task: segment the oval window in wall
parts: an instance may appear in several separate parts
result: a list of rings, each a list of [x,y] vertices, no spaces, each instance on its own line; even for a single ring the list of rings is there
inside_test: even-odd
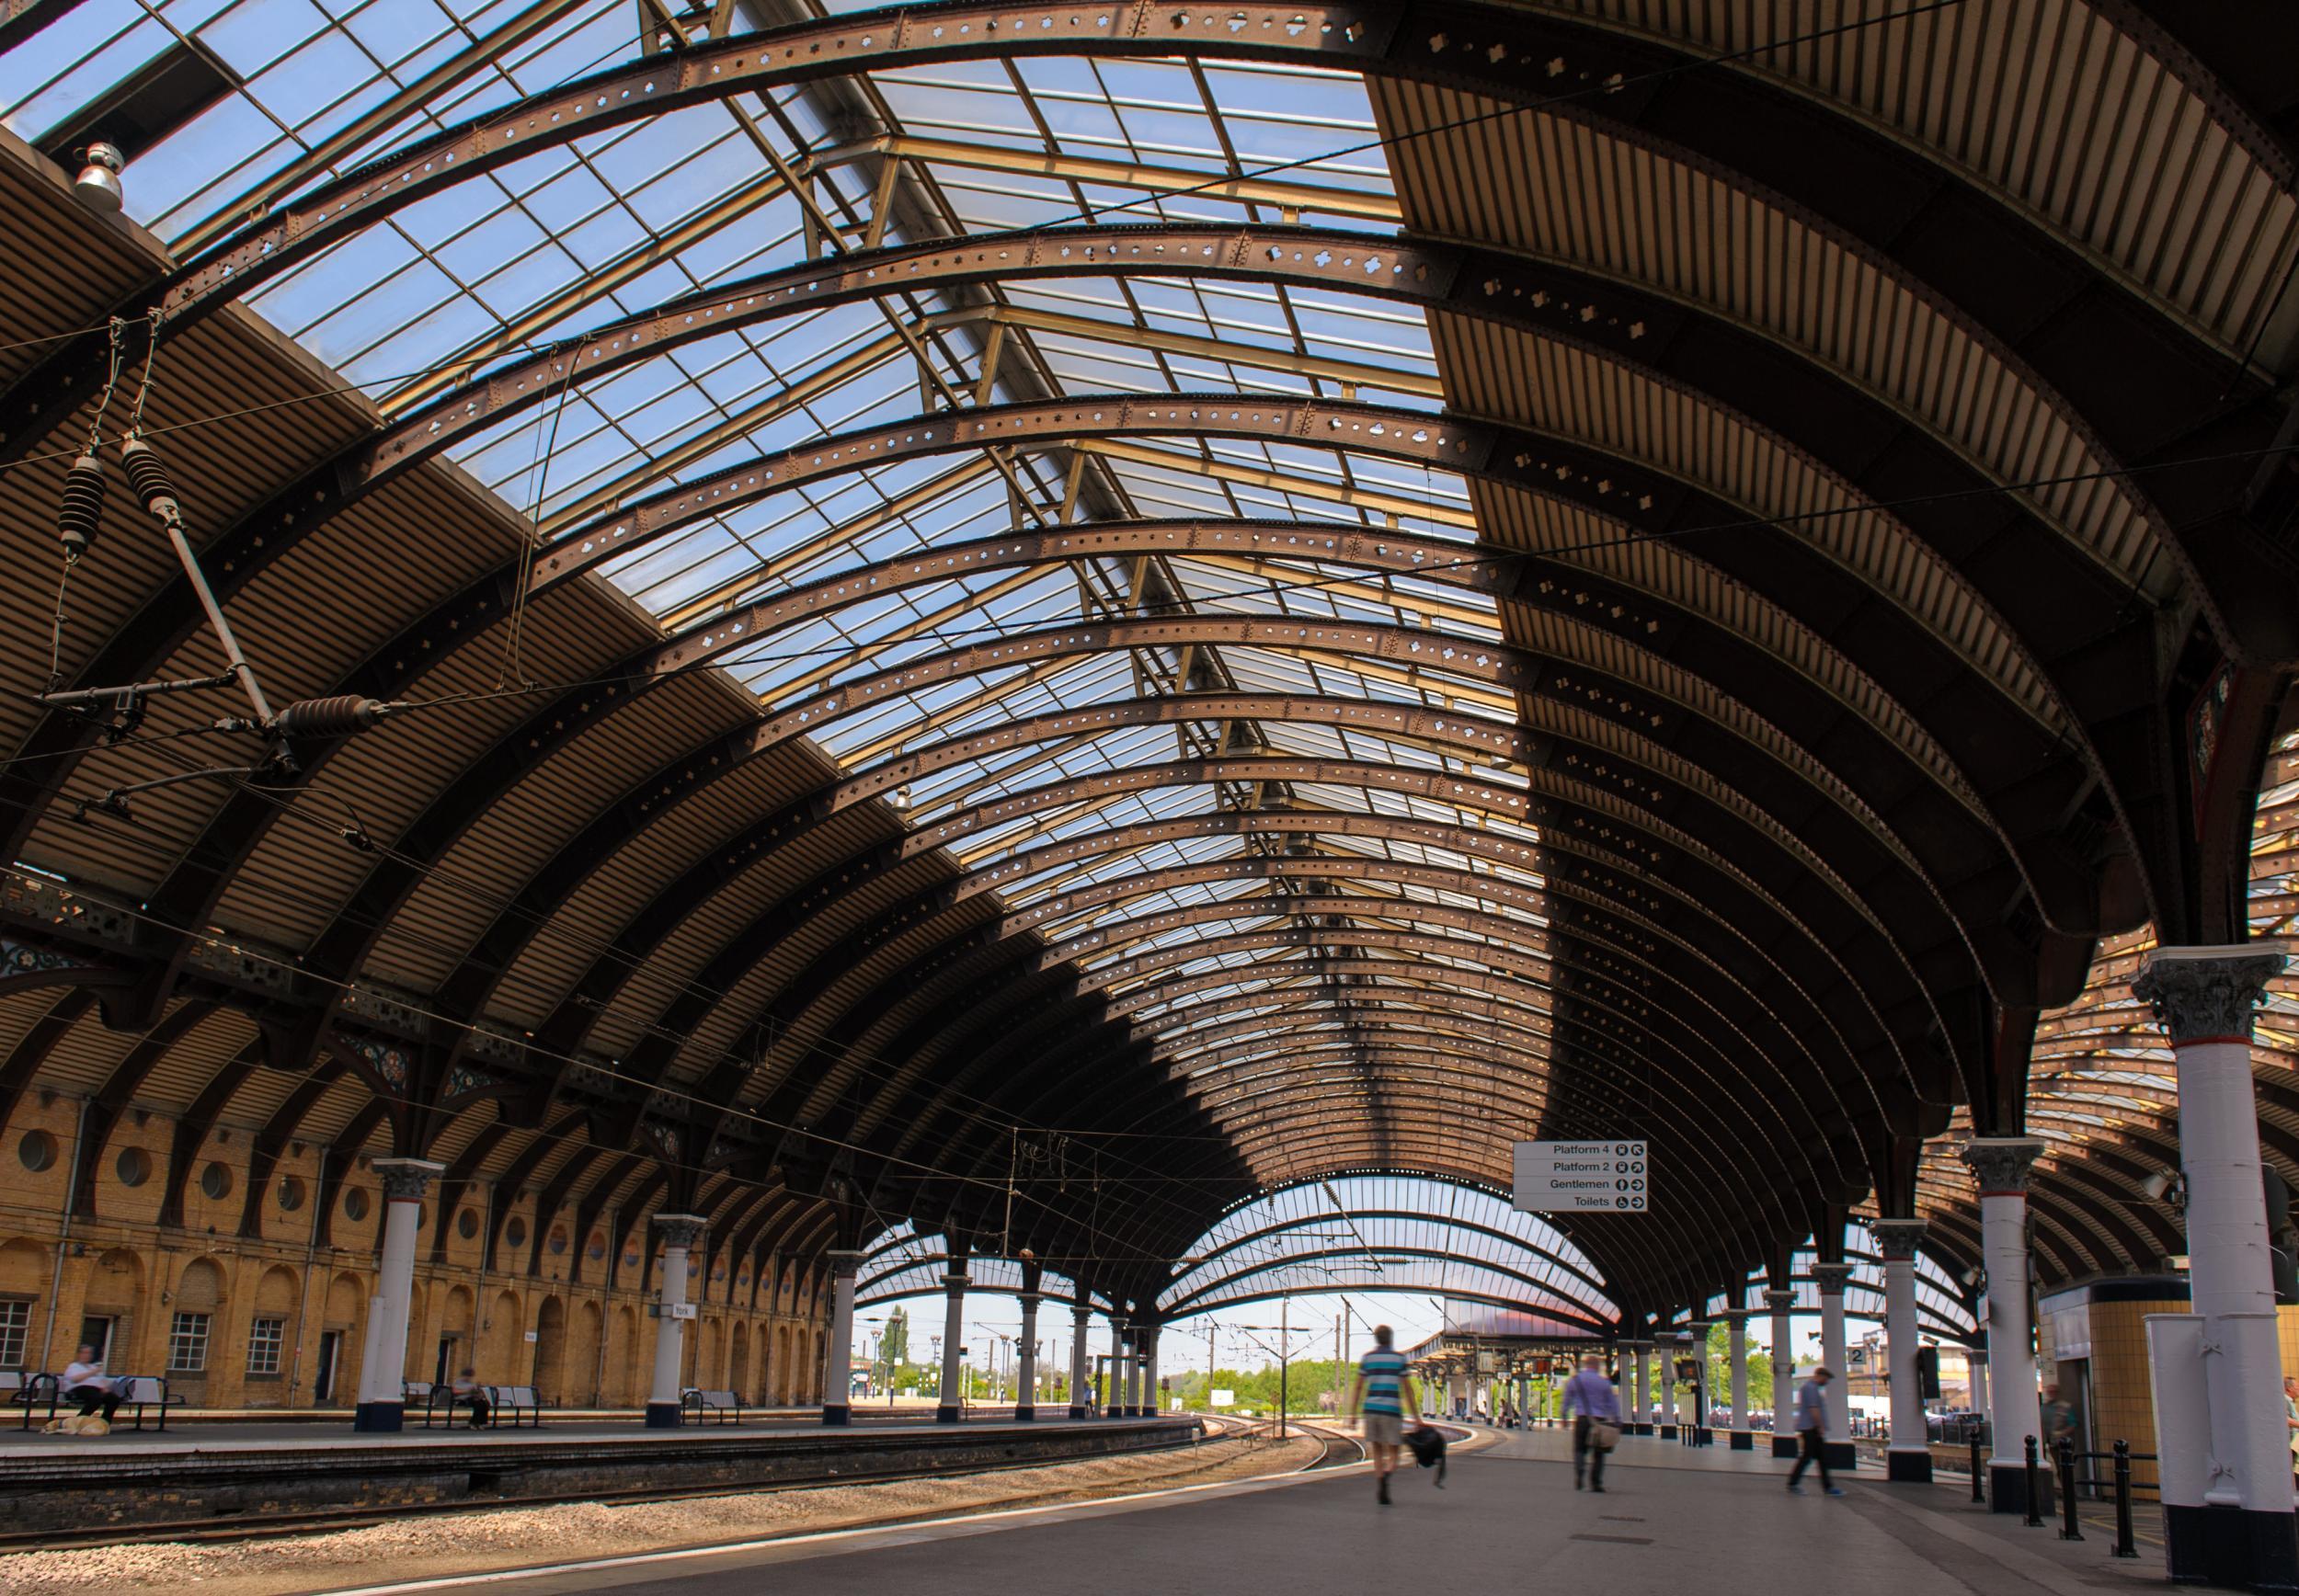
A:
[[[369,1209],[369,1197],[362,1189],[347,1190],[342,1201],[343,1213],[348,1219],[356,1222],[363,1219]]]
[[[550,1233],[547,1244],[550,1251],[555,1255],[565,1254],[568,1245],[568,1238],[565,1227],[556,1227]]]
[[[51,1167],[56,1160],[57,1146],[55,1136],[45,1131],[34,1130],[29,1132],[20,1139],[17,1150],[19,1160],[28,1170],[40,1173]]]
[[[505,1224],[505,1240],[510,1248],[519,1248],[525,1243],[528,1234],[527,1226],[521,1218],[514,1216]]]
[[[300,1208],[305,1198],[305,1189],[303,1181],[298,1178],[292,1176],[284,1176],[279,1180],[276,1190],[277,1202],[282,1210],[292,1212]]]
[[[128,1147],[120,1152],[115,1161],[115,1174],[121,1184],[131,1188],[139,1187],[147,1180],[151,1172],[152,1161],[146,1150],[137,1147]]]
[[[470,1239],[476,1237],[479,1227],[479,1221],[475,1212],[465,1208],[459,1213],[456,1223],[458,1234],[464,1239]]]
[[[587,1248],[587,1256],[593,1260],[602,1260],[606,1255],[606,1248],[602,1234],[594,1233]]]
[[[222,1200],[229,1195],[233,1188],[232,1175],[228,1168],[220,1162],[211,1162],[201,1171],[200,1181],[200,1189],[204,1195],[212,1200]]]

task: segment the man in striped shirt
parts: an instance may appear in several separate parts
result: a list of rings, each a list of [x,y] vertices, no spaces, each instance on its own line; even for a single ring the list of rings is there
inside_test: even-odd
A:
[[[1402,1436],[1404,1412],[1409,1409],[1417,1424],[1421,1420],[1417,1398],[1406,1375],[1408,1361],[1392,1348],[1393,1330],[1384,1324],[1374,1328],[1375,1348],[1362,1358],[1351,1396],[1351,1407],[1360,1415],[1362,1431],[1371,1451],[1377,1480],[1378,1500],[1384,1505],[1390,1503],[1389,1478],[1396,1465]]]

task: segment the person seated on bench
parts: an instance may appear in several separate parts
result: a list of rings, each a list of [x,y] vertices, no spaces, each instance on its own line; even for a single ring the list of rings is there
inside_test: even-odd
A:
[[[468,1366],[459,1372],[452,1385],[452,1407],[469,1407],[474,1411],[468,1428],[476,1429],[486,1427],[490,1423],[491,1405],[486,1390],[475,1382],[474,1370]]]
[[[68,1365],[62,1379],[65,1398],[78,1402],[80,1417],[85,1418],[100,1409],[107,1425],[113,1421],[124,1396],[116,1389],[117,1381],[104,1373],[104,1366],[92,1344],[80,1346],[75,1361]]]

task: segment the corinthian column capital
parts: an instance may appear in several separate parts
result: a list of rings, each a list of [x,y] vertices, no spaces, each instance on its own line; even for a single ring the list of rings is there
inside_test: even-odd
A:
[[[657,1214],[653,1220],[665,1247],[692,1248],[707,1227],[707,1218],[699,1215],[681,1214]]]
[[[2266,942],[2218,947],[2162,948],[2148,955],[2131,988],[2134,996],[2149,1005],[2175,1046],[2213,1041],[2248,1043],[2252,1036],[2254,1010],[2264,1001],[2269,981],[2283,968],[2287,958],[2281,943]]]
[[[2026,1192],[2031,1165],[2043,1152],[2043,1143],[2034,1138],[1973,1137],[1962,1151],[1964,1161],[1973,1169],[1983,1197],[1993,1195],[2022,1195]]]
[[[1913,1261],[1927,1230],[1927,1223],[1921,1218],[1878,1219],[1870,1227],[1876,1241],[1881,1257],[1887,1261]]]

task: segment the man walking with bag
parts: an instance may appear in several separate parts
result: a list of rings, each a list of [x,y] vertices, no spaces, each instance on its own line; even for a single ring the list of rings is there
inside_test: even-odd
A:
[[[1374,1328],[1375,1348],[1361,1359],[1349,1406],[1359,1414],[1363,1434],[1371,1454],[1377,1480],[1378,1501],[1384,1506],[1390,1504],[1390,1476],[1395,1468],[1402,1438],[1403,1408],[1410,1406],[1416,1424],[1421,1417],[1415,1394],[1407,1376],[1408,1361],[1393,1349],[1393,1330],[1384,1324]]]
[[[1598,1493],[1606,1490],[1603,1482],[1606,1457],[1619,1434],[1621,1417],[1618,1390],[1603,1374],[1598,1354],[1584,1354],[1580,1371],[1565,1385],[1561,1410],[1573,1423],[1573,1467],[1575,1490],[1583,1488],[1584,1464],[1589,1476],[1588,1488]]]
[[[1826,1455],[1827,1421],[1826,1389],[1833,1377],[1830,1370],[1819,1366],[1795,1393],[1795,1426],[1801,1440],[1801,1451],[1788,1480],[1789,1493],[1802,1496],[1801,1477],[1807,1466],[1816,1461],[1825,1495],[1839,1498],[1847,1493],[1833,1484]]]

